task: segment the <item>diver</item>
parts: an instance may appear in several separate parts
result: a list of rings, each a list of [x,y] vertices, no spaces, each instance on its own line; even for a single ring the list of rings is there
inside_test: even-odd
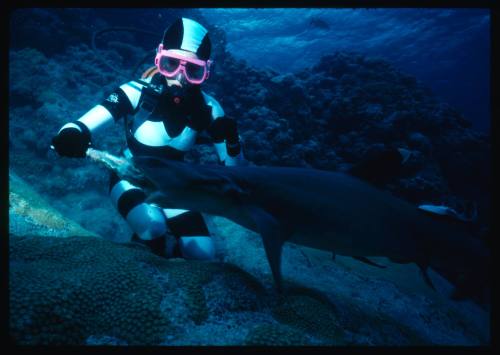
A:
[[[186,18],[179,18],[165,30],[162,41],[158,46],[154,60],[155,66],[147,70],[140,79],[130,81],[117,88],[105,99],[77,120],[63,125],[52,141],[52,145],[59,155],[69,157],[85,157],[91,142],[92,134],[121,119],[125,121],[127,146],[123,152],[126,157],[142,155],[156,156],[166,159],[183,160],[184,154],[194,146],[197,136],[203,131],[207,132],[216,149],[220,162],[227,166],[245,165],[246,161],[243,154],[241,141],[235,119],[226,116],[221,106],[216,99],[201,90],[201,84],[209,78],[211,62],[211,42],[206,28],[196,21]],[[215,257],[214,244],[201,212],[176,209],[164,209],[157,205],[147,202],[144,189],[120,178],[112,171],[110,181],[109,192],[113,203],[134,232],[131,240],[147,245],[155,254],[167,257],[182,257],[188,259],[209,260]]]

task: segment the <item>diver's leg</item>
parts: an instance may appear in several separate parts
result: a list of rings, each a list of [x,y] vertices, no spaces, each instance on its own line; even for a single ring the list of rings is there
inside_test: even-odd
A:
[[[215,249],[214,244],[202,215],[198,212],[190,211],[179,209],[164,209],[164,212],[167,217],[167,224],[172,233],[178,238],[178,249],[182,257],[186,259],[211,260],[215,258]]]
[[[116,173],[112,172],[110,178],[110,196],[113,203],[135,233],[132,239],[134,241],[140,242],[150,247],[153,252],[158,255],[166,256],[166,240],[165,238],[168,233],[168,229],[165,216],[161,208],[152,204],[145,203],[146,196],[142,189],[133,185],[125,180],[120,180]]]

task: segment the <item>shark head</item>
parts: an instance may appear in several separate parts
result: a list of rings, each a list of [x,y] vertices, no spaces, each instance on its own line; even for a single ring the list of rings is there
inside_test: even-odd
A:
[[[183,164],[179,164],[177,161],[148,156],[134,156],[133,159],[134,166],[138,167],[141,172],[160,190],[166,193],[184,188],[190,184],[190,180],[194,177],[193,173],[186,168]]]
[[[165,197],[164,202],[165,207],[185,208],[215,214],[219,214],[220,210],[230,208],[234,203],[238,203],[246,194],[245,189],[231,177],[231,174],[223,173],[224,167],[220,166],[200,165],[195,165],[177,161],[147,156],[139,156],[133,158],[134,165],[152,182],[161,194]]]

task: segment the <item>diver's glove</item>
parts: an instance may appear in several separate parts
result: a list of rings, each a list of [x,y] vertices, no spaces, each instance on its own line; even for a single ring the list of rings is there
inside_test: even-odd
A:
[[[74,126],[63,128],[52,140],[52,145],[59,155],[67,157],[85,157],[87,149],[88,149],[91,143],[91,139],[90,132],[84,124],[76,121]]]

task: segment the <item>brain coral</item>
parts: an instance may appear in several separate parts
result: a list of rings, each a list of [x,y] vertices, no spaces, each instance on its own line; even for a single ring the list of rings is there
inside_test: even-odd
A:
[[[337,312],[335,308],[325,297],[310,290],[298,288],[294,290],[290,290],[288,294],[274,307],[273,312],[274,317],[279,321],[311,334],[318,335],[337,344],[343,337],[342,325],[338,319]]]
[[[156,344],[160,342],[169,324],[160,312],[161,288],[145,273],[140,263],[156,257],[146,251],[112,243],[103,239],[93,237],[43,238],[28,236],[21,237],[10,235],[10,266],[9,270],[10,308],[10,335],[17,344],[84,344],[90,336],[109,336],[124,340],[129,344]]]
[[[249,331],[244,343],[245,345],[254,346],[268,345],[275,346],[287,346],[308,345],[308,340],[302,333],[287,326],[274,324],[262,324],[256,326]]]
[[[257,296],[262,294],[263,288],[258,281],[249,274],[233,265],[225,263],[207,262],[192,260],[188,262],[183,261],[162,263],[157,265],[159,271],[163,274],[168,276],[170,288],[182,290],[182,296],[187,307],[188,317],[198,325],[206,321],[210,312],[215,316],[228,312],[258,309],[259,304]],[[179,307],[179,300],[173,300],[177,304],[170,304],[167,308]]]
[[[189,261],[178,259],[167,260],[154,255],[141,245],[116,244],[101,238],[75,236],[64,238],[28,236],[10,234],[9,272],[10,300],[10,334],[16,343],[29,345],[44,344],[94,344],[107,343],[137,345],[164,344],[169,335],[181,333],[205,322],[211,314],[225,319],[226,312],[255,311],[261,306],[257,296],[263,292],[262,286],[255,278],[233,265],[213,262]]]

